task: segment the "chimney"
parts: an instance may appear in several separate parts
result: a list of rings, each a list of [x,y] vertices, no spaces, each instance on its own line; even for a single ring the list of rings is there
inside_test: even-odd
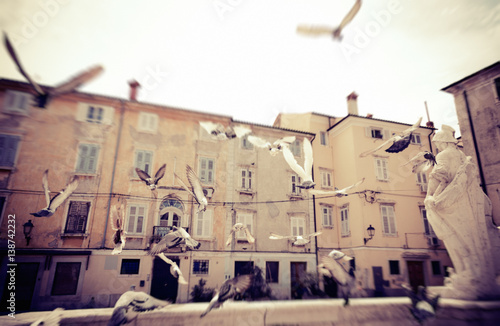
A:
[[[347,96],[347,100],[348,112],[349,115],[358,115],[358,111],[357,100],[358,95],[353,91],[352,93]]]
[[[129,99],[132,101],[137,101],[137,90],[140,85],[136,80],[131,80],[130,82],[129,80],[130,91],[129,95]]]

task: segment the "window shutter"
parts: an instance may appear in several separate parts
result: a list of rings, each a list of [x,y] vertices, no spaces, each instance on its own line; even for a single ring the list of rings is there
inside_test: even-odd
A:
[[[87,172],[92,173],[96,171],[96,167],[98,151],[98,147],[94,145],[91,145],[90,148],[90,152],[89,159],[88,168]]]
[[[141,169],[143,168],[143,164],[144,160],[143,153],[142,151],[137,151],[136,154],[135,167],[139,167],[137,168]]]
[[[81,172],[85,172],[85,167],[88,154],[89,150],[88,145],[82,144],[80,144],[79,156],[78,167],[78,171]]]
[[[134,233],[135,228],[136,210],[137,210],[135,206],[130,206],[129,211],[129,215],[127,232],[132,233]]]
[[[144,171],[151,175],[153,174],[151,170],[152,164],[152,153],[150,152],[144,152]]]
[[[6,166],[13,167],[16,156],[19,140],[20,142],[20,137],[16,136],[8,135],[2,135],[0,138],[0,166]]]
[[[372,136],[371,131],[371,127],[365,127],[365,136],[371,138]]]
[[[211,235],[212,231],[212,211],[208,211],[208,210],[204,212],[203,213],[203,235],[207,237],[208,237]]]
[[[390,138],[391,134],[389,130],[384,129],[382,133],[383,135],[383,139],[385,140]]]

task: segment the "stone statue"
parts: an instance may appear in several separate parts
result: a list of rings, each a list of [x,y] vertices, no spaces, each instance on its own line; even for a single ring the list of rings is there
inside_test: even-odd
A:
[[[428,220],[436,234],[444,243],[453,263],[454,271],[446,281],[446,288],[442,295],[444,297],[469,300],[487,300],[500,298],[500,287],[496,281],[496,272],[494,260],[500,259],[499,254],[492,251],[493,247],[488,234],[492,228],[496,229],[491,220],[491,203],[480,187],[476,167],[471,158],[458,149],[453,128],[443,125],[441,130],[437,132],[432,140],[439,152],[436,156],[436,164],[429,176],[428,192],[425,201]]]

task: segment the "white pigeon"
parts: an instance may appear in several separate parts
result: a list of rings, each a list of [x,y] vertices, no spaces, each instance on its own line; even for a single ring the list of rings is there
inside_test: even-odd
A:
[[[352,258],[337,250],[333,250],[329,255],[321,258],[321,264],[319,265],[322,269],[318,270],[326,276],[334,279],[338,285],[342,295],[344,299],[344,305],[348,305],[351,294],[355,289],[355,285],[356,281],[353,269],[351,267],[348,272],[340,262],[341,259],[348,261],[353,259]]]
[[[103,70],[102,66],[95,66],[85,72],[81,73],[60,85],[56,87],[45,90],[33,80],[23,68],[14,48],[10,42],[6,33],[4,31],[4,43],[12,59],[15,63],[19,71],[28,81],[30,83],[37,94],[36,99],[36,106],[43,109],[48,103],[49,99],[62,94],[71,92],[80,86],[101,74]]]
[[[120,208],[120,213],[114,204],[111,209],[111,218],[112,230],[115,231],[113,238],[114,248],[111,254],[114,255],[121,253],[125,244],[126,240],[124,228],[125,216],[123,203]]]
[[[431,167],[433,167],[436,163],[435,156],[430,152],[425,151],[419,153],[412,158],[407,162],[400,166],[404,166],[411,163],[412,165],[412,172],[414,173],[425,172]]]
[[[297,28],[297,32],[304,35],[311,36],[332,35],[334,39],[341,41],[343,37],[341,33],[345,26],[349,24],[354,18],[360,9],[362,2],[361,0],[356,0],[352,8],[343,19],[338,27],[334,28],[329,26],[309,25],[299,25]]]
[[[318,235],[322,234],[322,230],[308,235],[286,236],[282,236],[275,233],[271,232],[269,238],[270,239],[274,240],[287,239],[291,240],[293,245],[298,246],[303,246],[307,244],[311,241],[310,238],[314,236],[318,236]]]
[[[246,275],[241,275],[231,279],[226,280],[221,286],[212,299],[209,304],[207,308],[200,316],[201,319],[203,317],[214,308],[219,308],[227,300],[232,299],[236,295],[244,292],[250,287],[253,280],[253,274],[248,274]]]
[[[188,283],[184,278],[182,273],[179,267],[176,263],[165,256],[163,252],[156,255],[159,257],[163,260],[168,264],[171,265],[170,269],[170,273],[176,278],[177,278],[179,283],[182,284],[188,284]]]
[[[188,165],[186,165],[186,172],[187,178],[191,186],[190,190],[184,182],[183,182],[181,178],[174,173],[175,176],[179,181],[184,189],[193,196],[193,197],[198,204],[198,212],[205,211],[208,204],[208,200],[205,196],[201,182],[196,174],[192,168]]]
[[[348,196],[347,191],[358,186],[362,183],[364,182],[365,178],[363,178],[363,179],[352,185],[342,189],[337,189],[328,191],[324,190],[320,190],[312,189],[308,190],[311,194],[315,195],[319,195],[332,196],[339,197]]]
[[[43,188],[47,206],[41,210],[35,213],[29,213],[37,217],[49,217],[53,215],[58,207],[71,195],[78,186],[78,176],[73,177],[68,185],[50,200],[50,191],[48,185],[48,168],[44,173],[42,179],[42,186]]]
[[[155,175],[156,176],[152,177],[147,173],[139,168],[135,168],[137,174],[141,180],[145,182],[145,183],[152,191],[155,190],[160,179],[164,176],[166,168],[166,164],[163,164],[158,170]]]
[[[219,123],[207,122],[200,122],[200,125],[211,135],[215,138],[219,140],[224,140],[236,138],[236,137],[241,138],[250,133],[251,129],[241,126],[231,126],[225,127]]]
[[[173,226],[173,231],[169,232],[164,236],[162,238],[154,247],[149,250],[149,254],[153,256],[157,255],[162,252],[166,251],[171,248],[175,247],[183,243],[191,249],[198,249],[201,245],[199,242],[192,238],[189,234],[185,229],[181,227],[177,227]]]
[[[247,240],[249,243],[253,243],[255,242],[255,238],[252,235],[250,231],[247,226],[242,223],[236,223],[232,228],[230,233],[226,242],[226,246],[227,246],[231,245],[233,233],[234,234],[239,231],[244,231],[246,235]]]
[[[50,312],[49,314],[42,317],[29,325],[31,326],[59,326],[60,324],[61,317],[64,310],[63,308],[57,308]]]
[[[110,326],[117,326],[128,323],[137,318],[139,313],[166,306],[171,303],[157,299],[144,292],[127,291],[121,295],[116,303],[110,320],[107,325]]]
[[[272,156],[276,156],[283,148],[284,147],[288,146],[295,141],[295,136],[290,136],[281,138],[277,140],[272,143],[261,138],[253,135],[249,135],[247,138],[249,142],[258,147],[263,148],[267,148]]]
[[[421,116],[418,121],[413,125],[409,128],[401,132],[400,134],[394,135],[388,139],[383,143],[374,149],[369,150],[364,152],[360,154],[360,157],[364,157],[379,150],[392,142],[394,143],[387,149],[384,151],[391,153],[397,153],[402,151],[408,147],[411,141],[412,134],[420,125],[422,118]]]
[[[313,155],[312,147],[310,141],[305,137],[303,143],[304,163],[304,167],[301,167],[297,162],[291,150],[287,147],[283,147],[283,155],[286,161],[292,170],[302,179],[302,183],[296,187],[307,189],[312,188],[316,185],[315,184],[312,177]]]

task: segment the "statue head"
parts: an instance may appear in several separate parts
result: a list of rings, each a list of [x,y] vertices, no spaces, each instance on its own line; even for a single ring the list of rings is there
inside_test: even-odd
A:
[[[458,142],[454,135],[455,134],[455,130],[451,127],[443,124],[441,130],[437,131],[432,140],[432,142],[450,143],[454,143],[455,144]]]

